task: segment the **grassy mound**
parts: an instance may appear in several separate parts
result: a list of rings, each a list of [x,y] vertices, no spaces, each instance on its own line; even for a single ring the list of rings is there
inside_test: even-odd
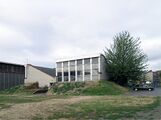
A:
[[[87,82],[79,82],[63,83],[57,83],[53,88],[54,95],[55,94],[59,94],[76,95],[118,95],[126,92],[129,91],[125,88],[115,84],[115,83],[107,81],[91,81]]]

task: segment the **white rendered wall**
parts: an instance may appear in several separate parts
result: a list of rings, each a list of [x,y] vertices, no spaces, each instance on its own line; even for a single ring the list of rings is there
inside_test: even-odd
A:
[[[90,72],[90,76],[88,80],[91,81],[96,80],[96,79],[97,75],[94,79],[93,76],[92,72],[93,68],[92,64],[93,58],[97,58],[98,57],[98,65],[96,63],[95,66],[98,66],[98,78],[97,80],[106,80],[108,79],[106,70],[105,57],[104,59],[103,55],[99,55],[99,56],[93,56],[92,58],[92,56],[88,58],[75,59],[75,60],[73,58],[72,61],[75,61],[75,82],[76,81],[86,81],[87,79],[87,77],[85,77],[85,71],[88,67],[89,65]],[[62,69],[61,67],[62,75],[62,82],[64,82],[63,78],[64,78],[63,62],[67,62],[68,61],[68,69],[67,67],[68,75],[68,80],[70,83],[70,62],[72,60],[67,60],[65,61],[58,61],[59,63],[61,62],[62,64]],[[82,71],[82,79],[80,80],[80,78],[78,78],[78,74],[77,71],[80,70]],[[90,59],[90,64],[84,64],[84,60],[86,59]],[[82,65],[80,66],[78,66],[78,60],[82,60]],[[79,68],[82,67],[82,69]]]
[[[52,77],[45,73],[44,73],[30,65],[27,65],[26,72],[27,70],[26,77],[28,78],[25,79],[25,83],[31,83],[38,82],[39,83],[39,87],[49,86],[47,87],[49,87],[51,82],[56,82],[56,79]]]

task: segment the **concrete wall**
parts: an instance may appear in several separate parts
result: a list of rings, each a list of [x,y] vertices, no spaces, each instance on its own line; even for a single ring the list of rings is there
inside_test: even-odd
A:
[[[41,87],[48,86],[49,88],[50,84],[50,83],[55,82],[56,82],[56,78],[53,77],[37,69],[30,65],[27,65],[26,68],[26,77],[28,78],[25,79],[25,83],[29,83],[38,82],[39,83],[39,87]]]
[[[106,68],[106,62],[105,64],[106,60],[105,62],[105,57],[102,55],[100,55],[100,80],[108,80],[108,78]]]
[[[57,72],[58,78],[62,78],[62,82],[66,81],[70,81],[69,82],[73,79],[70,79],[70,71],[74,71],[75,73],[75,81],[83,81],[100,80],[107,80],[107,75],[106,71],[105,58],[104,59],[103,55],[99,55],[97,56],[93,56],[92,58],[92,56],[85,58],[74,59],[70,60],[71,59],[64,61],[59,61],[57,62],[57,66],[56,70]],[[70,65],[72,60],[73,63],[72,66]],[[66,76],[64,77],[63,78],[64,71]],[[58,74],[59,71],[60,77]],[[75,61],[75,65],[74,63],[73,61]],[[81,76],[80,74],[81,72]],[[61,80],[60,81],[61,83]]]

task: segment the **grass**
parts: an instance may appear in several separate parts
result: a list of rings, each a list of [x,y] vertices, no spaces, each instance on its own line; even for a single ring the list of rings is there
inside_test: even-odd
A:
[[[120,86],[115,84],[115,83],[107,81],[99,81],[98,84],[92,86],[86,87],[86,88],[82,90],[82,94],[85,95],[119,95],[124,93],[128,91],[126,88]]]
[[[34,118],[32,115],[33,120],[41,120],[46,119],[49,120],[65,118],[66,119],[83,119],[81,120],[88,119],[112,119],[112,120],[124,118],[130,118],[135,116],[137,112],[144,111],[148,111],[153,109],[160,105],[160,98],[158,97],[140,97],[124,96],[120,95],[128,91],[127,89],[116,84],[108,81],[97,81],[93,82],[89,81],[91,82],[80,82],[64,83],[60,83],[55,86],[52,90],[55,95],[48,96],[42,95],[31,95],[31,91],[29,91],[25,90],[22,86],[17,86],[13,88],[1,92],[0,97],[0,111],[3,109],[9,109],[13,105],[25,103],[42,102],[41,104],[36,104],[41,106],[36,108],[34,106],[33,109],[36,109],[34,114]],[[44,113],[48,117],[44,118],[43,114]],[[44,101],[49,99],[53,99],[49,101]],[[37,111],[42,111],[38,113],[37,112]],[[77,96],[72,96],[72,95],[76,95]]]
[[[16,87],[12,87],[12,88],[1,91],[0,92],[0,109],[4,109],[10,107],[14,104],[22,103],[35,102],[41,101],[47,98],[43,97],[40,97],[31,95],[32,93],[32,91],[30,90],[23,89],[25,88],[22,86],[14,86]]]
[[[21,86],[17,86],[7,89],[6,89],[2,91],[0,91],[0,94],[17,94],[30,95],[33,93],[33,89],[25,89],[23,85],[19,85]]]
[[[28,103],[36,102],[40,102],[45,100],[54,99],[58,99],[62,98],[60,99],[64,98],[62,99],[68,98],[64,96],[45,96],[41,95],[43,96],[33,95],[27,95],[13,94],[14,95],[10,94],[6,95],[2,94],[0,94],[0,110],[3,109],[8,108],[15,104]]]
[[[111,119],[113,120],[123,118],[130,118],[135,116],[137,111],[138,112],[143,111],[148,111],[153,109],[157,107],[160,103],[160,98],[158,97],[141,97],[123,96],[119,95],[119,96],[114,95],[112,96],[89,96],[89,98],[80,100],[79,99],[87,96],[73,96],[73,98],[69,96],[50,96],[20,95],[7,95],[1,94],[0,97],[0,112],[2,108],[3,109],[8,109],[13,105],[24,103],[28,103],[39,102],[41,101],[45,103],[48,103],[48,101],[44,101],[50,99],[50,103],[47,109],[47,112],[44,108],[44,112],[42,107],[40,114],[35,113],[34,114],[33,120],[41,120],[45,119],[49,120],[65,118],[68,119],[83,119],[81,120],[88,119]],[[71,100],[75,98],[80,98],[76,100],[78,100],[79,101],[72,102],[73,101]],[[49,117],[45,118],[44,118],[43,114],[41,115],[41,113],[44,113]],[[66,100],[71,102],[66,102],[65,102]],[[52,102],[51,100],[53,100],[53,104]]]
[[[54,86],[53,90],[54,94],[58,94],[71,95],[119,95],[124,93],[128,91],[127,89],[118,85],[117,85],[114,83],[107,81],[92,81],[88,82],[78,82],[64,83],[60,83],[55,86]]]
[[[113,120],[123,118],[129,118],[133,117],[136,113],[136,112],[143,111],[147,111],[152,109],[156,107],[160,104],[159,102],[159,98],[154,98],[146,97],[142,98],[124,97],[126,98],[120,97],[114,97],[114,96],[110,98],[108,97],[98,99],[89,101],[65,106],[64,110],[62,111],[54,111],[52,116],[49,117],[48,120],[59,119],[61,118],[72,119],[111,119]],[[120,100],[121,98],[121,102]],[[138,103],[139,102],[141,103]],[[120,104],[121,103],[123,104]]]

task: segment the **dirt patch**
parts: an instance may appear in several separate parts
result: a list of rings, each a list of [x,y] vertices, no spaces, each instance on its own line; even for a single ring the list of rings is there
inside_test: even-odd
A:
[[[78,97],[73,97],[66,99],[53,99],[42,101],[43,102],[32,103],[16,104],[11,107],[12,108],[1,110],[0,113],[0,119],[2,120],[6,119],[4,120],[31,120],[33,117],[41,115],[44,119],[48,117],[50,114],[49,110],[50,111],[59,110],[63,109],[65,104],[71,104],[79,102],[85,100],[91,99],[93,97],[87,96],[80,96]]]

